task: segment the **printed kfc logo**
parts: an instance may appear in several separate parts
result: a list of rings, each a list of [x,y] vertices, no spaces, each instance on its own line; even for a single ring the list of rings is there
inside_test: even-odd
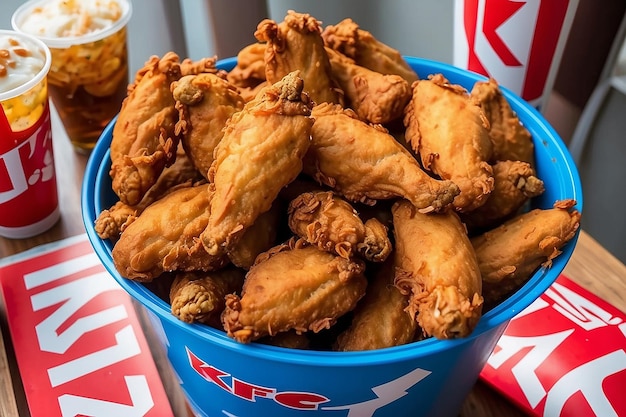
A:
[[[626,415],[626,403],[621,392],[626,384],[626,319],[623,313],[561,276],[543,295],[511,321],[480,376],[531,413],[540,416],[615,416]]]
[[[458,4],[456,23],[460,29],[455,40],[455,64],[473,71],[495,78],[499,83],[530,102],[541,99],[548,80],[553,58],[561,52],[557,50],[562,33],[568,31],[569,27],[566,22],[570,22],[574,8],[569,5],[577,0],[457,0]]]
[[[431,374],[430,371],[419,368],[388,382],[372,388],[373,397],[361,402],[336,406],[322,405],[333,400],[319,393],[294,391],[280,391],[275,388],[264,386],[240,379],[224,370],[219,369],[205,362],[187,348],[186,352],[191,368],[204,379],[232,395],[244,400],[254,402],[261,399],[272,401],[281,406],[296,410],[315,410],[330,411],[329,415],[349,417],[373,417],[376,411],[393,402],[407,394],[407,390]],[[339,414],[335,412],[345,410],[345,414]],[[228,416],[233,414],[224,411]]]
[[[47,251],[4,265],[0,270],[0,278],[13,344],[32,416],[89,416],[98,417],[121,416],[136,417],[149,416],[160,417],[173,415],[148,347],[129,297],[104,269],[84,235],[69,239],[58,249]]]

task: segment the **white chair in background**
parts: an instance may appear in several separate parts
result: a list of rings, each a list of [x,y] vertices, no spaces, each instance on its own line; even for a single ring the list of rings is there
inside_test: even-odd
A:
[[[583,190],[583,205],[582,228],[622,261],[626,264],[626,74],[616,73],[618,58],[623,50],[626,36],[626,15],[622,22],[602,73],[595,89],[586,104],[571,140],[569,147],[580,173]]]

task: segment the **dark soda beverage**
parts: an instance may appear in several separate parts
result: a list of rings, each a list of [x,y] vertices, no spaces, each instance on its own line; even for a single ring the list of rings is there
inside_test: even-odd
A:
[[[51,47],[52,59],[52,68],[49,77],[49,94],[60,117],[69,138],[75,149],[80,152],[90,153],[102,131],[119,111],[122,102],[126,95],[129,80],[126,39],[126,29],[124,28],[118,32],[104,39],[87,44],[77,45],[60,50]]]

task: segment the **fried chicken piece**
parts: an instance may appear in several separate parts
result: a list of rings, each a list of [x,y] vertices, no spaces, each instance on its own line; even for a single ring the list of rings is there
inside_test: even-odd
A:
[[[358,24],[348,17],[335,25],[327,25],[324,29],[322,33],[325,45],[351,58],[359,65],[383,74],[393,74],[401,76],[410,84],[418,80],[418,76],[415,72],[402,57],[399,51],[385,44],[377,39],[369,32],[360,28]]]
[[[365,293],[367,282],[364,272],[364,263],[360,260],[349,260],[292,239],[288,243],[277,246],[259,257],[246,276],[241,297],[233,294],[226,296],[226,307],[222,316],[222,322],[228,335],[241,343],[247,343],[265,336],[273,336],[281,332],[292,330],[300,333],[310,330],[314,332],[329,328],[341,316],[352,310]]]
[[[334,350],[341,351],[359,351],[370,350],[402,345],[414,341],[418,328],[416,319],[405,311],[408,306],[409,298],[407,294],[402,294],[394,284],[394,266],[392,258],[388,259],[371,279],[365,295],[356,306],[350,326],[337,337]]]
[[[234,68],[228,72],[227,79],[231,84],[241,89],[248,89],[253,88],[266,81],[265,70],[265,61],[264,59],[266,47],[265,43],[256,42],[242,48],[237,55],[237,62]]]
[[[481,277],[477,259],[465,228],[454,211],[425,214],[421,213],[406,201],[401,200],[395,203],[392,209],[394,225],[395,247],[395,284],[402,293],[411,295],[407,312],[416,319],[426,336],[434,336],[439,339],[448,339],[466,337],[471,333],[481,317],[483,299],[481,295]]]
[[[167,271],[209,271],[219,269],[228,263],[228,258],[224,255],[213,256],[206,253],[199,239],[200,233],[206,228],[210,212],[210,204],[213,194],[209,189],[209,184],[182,188],[170,193],[148,206],[121,234],[112,251],[112,257],[116,268],[122,277],[141,282],[148,282]]]
[[[321,34],[321,22],[309,15],[289,10],[281,24],[267,18],[260,22],[254,35],[259,42],[266,42],[265,58],[266,80],[270,83],[275,83],[288,74],[296,70],[301,71],[301,76],[304,80],[305,90],[316,104],[327,102],[343,104],[341,91],[337,88],[332,78],[332,71]]]
[[[226,122],[234,113],[243,109],[244,100],[233,85],[216,74],[208,73],[184,76],[171,84],[171,89],[179,115],[179,120],[176,125],[176,134],[180,136],[184,148],[198,170],[207,178],[209,169],[213,161],[214,149],[223,137]]]
[[[260,343],[269,345],[274,346],[287,348],[292,349],[309,349],[311,344],[309,339],[306,333],[299,333],[291,329],[290,331],[278,333],[273,336],[267,336],[257,340]]]
[[[240,292],[244,282],[245,272],[235,267],[227,267],[216,271],[204,272],[180,272],[176,274],[169,293],[169,298],[172,314],[180,320],[188,323],[199,322],[215,328],[222,329],[221,319],[220,318],[225,306],[225,298],[227,294]]]
[[[535,209],[517,216],[493,229],[473,238],[471,242],[476,253],[483,281],[483,295],[487,306],[494,306],[506,296],[523,285],[539,267],[550,268],[553,259],[561,253],[561,248],[574,237],[580,226],[581,213],[572,207],[577,203],[573,200],[563,200],[555,203],[552,209]]]
[[[440,74],[435,74],[427,80],[419,80],[413,84],[413,96],[405,110],[406,139],[415,152],[419,154],[424,167],[443,179],[454,181],[460,189],[460,194],[454,199],[454,205],[457,210],[463,212],[474,210],[485,202],[494,187],[493,171],[488,162],[491,158],[493,145],[488,132],[488,122],[479,104],[472,99],[463,87],[451,84]]]
[[[139,203],[149,188],[153,185],[164,168],[173,162],[179,138],[175,134],[175,126],[178,116],[170,89],[170,84],[181,76],[179,57],[174,52],[169,52],[161,58],[153,55],[136,74],[133,84],[129,85],[127,96],[122,103],[118,118],[114,127],[110,146],[112,189],[125,204],[134,205]]]
[[[182,61],[180,65],[181,71],[181,77],[189,75],[195,75],[203,73],[210,73],[214,74],[222,72],[216,68],[217,58],[218,57],[214,56],[212,57],[208,57],[202,58],[196,61],[186,58]]]
[[[490,79],[485,82],[476,82],[470,93],[480,104],[489,122],[489,134],[493,144],[493,151],[492,162],[507,160],[520,160],[534,165],[534,146],[530,132],[522,125],[519,119],[502,93],[496,80]]]
[[[386,227],[374,217],[364,223],[352,205],[332,192],[328,191],[320,191],[316,192],[303,193],[290,202],[288,209],[288,223],[291,230],[297,235],[319,248],[349,259],[358,255],[369,261],[382,262],[387,258],[392,249]]]
[[[494,189],[484,204],[471,212],[461,213],[461,218],[469,229],[492,228],[512,216],[531,198],[541,195],[545,190],[543,181],[537,177],[535,171],[529,163],[521,161],[508,161],[499,161],[493,164],[494,180]]]
[[[227,249],[227,254],[232,263],[236,266],[248,271],[258,255],[268,250],[275,245],[277,236],[282,225],[281,221],[281,217],[284,213],[282,206],[279,202],[275,201],[270,210],[260,214],[251,226],[245,229],[236,243]]]
[[[431,177],[421,168],[417,160],[380,125],[371,125],[361,121],[352,109],[344,109],[340,106],[324,103],[313,108],[312,115],[315,120],[312,130],[312,142],[305,159],[304,172],[345,197],[348,201],[372,204],[377,200],[404,197],[422,211],[439,211],[447,208],[459,191],[457,186],[451,181],[441,181]]]
[[[246,104],[243,110],[234,114],[226,124],[224,135],[215,151],[215,158],[209,172],[209,180],[215,193],[212,200],[208,226],[200,236],[205,248],[210,255],[215,256],[225,252],[257,218],[262,213],[268,210],[281,189],[296,178],[302,169],[302,159],[310,144],[310,134],[313,120],[310,116],[312,104],[303,89],[303,82],[297,71],[287,75],[279,82],[263,90],[256,99]]]
[[[365,121],[378,124],[388,123],[401,117],[405,107],[411,97],[412,91],[409,83],[399,75],[391,74],[382,74],[358,65],[350,58],[327,47],[327,52],[330,62],[333,76],[344,92],[347,105],[351,108]]]
[[[109,208],[102,211],[99,215],[95,222],[94,228],[100,238],[116,241],[125,228],[148,206],[166,194],[176,189],[177,185],[186,187],[201,180],[202,176],[187,156],[180,145],[175,162],[170,166],[165,168],[159,176],[156,182],[146,193],[140,202],[136,205],[132,206],[119,201]]]

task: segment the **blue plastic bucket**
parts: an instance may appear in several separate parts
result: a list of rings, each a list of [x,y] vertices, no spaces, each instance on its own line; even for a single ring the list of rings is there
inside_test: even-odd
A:
[[[235,342],[220,331],[203,325],[183,323],[173,316],[167,304],[141,284],[122,278],[115,269],[111,257],[112,243],[99,238],[94,229],[94,221],[102,210],[110,207],[117,199],[111,189],[109,148],[114,120],[104,131],[87,164],[82,193],[82,212],[89,239],[105,267],[126,291],[152,313],[153,324],[161,336],[171,364],[192,407],[199,416],[235,416],[242,417],[265,416],[398,417],[407,416],[456,416],[510,319],[533,302],[553,283],[568,261],[573,251],[577,236],[563,248],[563,253],[555,259],[551,268],[539,270],[519,291],[483,316],[471,336],[463,339],[442,341],[433,338],[398,347],[362,352],[330,352],[294,350],[253,343],[246,345]],[[534,138],[537,174],[544,181],[546,192],[532,201],[534,207],[550,208],[556,200],[576,199],[576,209],[582,212],[582,191],[578,173],[566,146],[539,112],[513,93],[503,87],[503,93]],[[443,73],[451,82],[471,89],[474,83],[484,77],[445,64],[407,56],[408,61],[422,79],[433,73]],[[230,69],[236,62],[231,58],[219,62],[221,68]]]

